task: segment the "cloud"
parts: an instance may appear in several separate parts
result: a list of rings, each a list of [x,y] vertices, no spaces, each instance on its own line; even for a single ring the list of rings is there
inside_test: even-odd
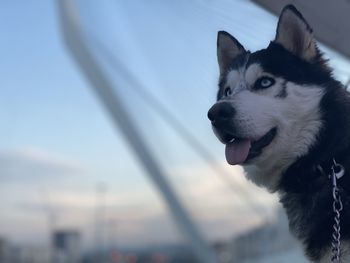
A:
[[[269,207],[276,202],[276,197],[265,190],[256,186],[245,178],[243,169],[239,166],[230,166],[225,163],[218,163],[216,171],[221,171],[221,173],[215,172],[204,165],[202,166],[189,166],[178,169],[174,169],[173,173],[177,176],[177,180],[175,183],[179,191],[185,198],[199,203],[199,206],[204,207],[208,207],[212,206],[219,207],[231,205],[236,208],[245,208],[250,209],[249,206],[264,206]],[[200,202],[203,200],[207,200],[204,202]]]
[[[173,167],[169,178],[186,209],[207,238],[214,240],[229,238],[236,234],[261,223],[262,217],[258,216],[259,212],[253,210],[257,207],[267,209],[268,213],[272,212],[275,206],[273,196],[254,186],[244,178],[242,169],[237,167],[230,167],[225,164],[218,164],[225,173],[223,178],[214,173],[207,165],[196,165],[192,164],[182,167]],[[10,200],[17,208],[16,214],[19,221],[10,221],[28,225],[23,218],[38,218],[38,223],[44,219],[47,206],[55,213],[57,227],[80,229],[88,241],[93,238],[94,221],[96,217],[96,192],[93,188],[77,186],[57,187],[57,181],[51,181],[55,177],[61,178],[83,173],[83,169],[77,164],[59,156],[42,151],[29,149],[18,151],[0,153],[0,177],[4,178],[9,181],[47,180],[52,185],[47,192],[47,198],[42,198],[39,190],[34,194],[11,196]],[[176,241],[182,238],[181,234],[162,199],[152,189],[134,190],[128,188],[125,192],[111,186],[104,197],[105,210],[103,214],[105,222],[117,222],[117,227],[118,243],[122,245],[140,245],[148,243],[162,243]],[[106,223],[107,233],[110,227]],[[246,200],[249,195],[251,200]],[[13,198],[18,199],[15,203]],[[27,187],[24,182],[23,187]]]
[[[13,151],[0,152],[0,179],[2,183],[7,182],[14,182],[23,181],[27,183],[31,181],[44,180],[51,180],[55,178],[62,178],[62,176],[67,176],[80,174],[84,171],[79,165],[56,154],[49,153],[39,149],[27,148],[28,149],[12,150]]]
[[[177,169],[173,169],[173,176],[176,176],[175,185],[182,199],[196,221],[201,227],[206,236],[213,240],[220,238],[225,238],[232,236],[264,222],[273,217],[276,207],[278,204],[276,196],[269,193],[267,191],[256,186],[246,179],[242,168],[238,166],[230,166],[225,163],[219,163],[216,170],[223,172],[220,174],[216,173],[206,165],[193,165]]]

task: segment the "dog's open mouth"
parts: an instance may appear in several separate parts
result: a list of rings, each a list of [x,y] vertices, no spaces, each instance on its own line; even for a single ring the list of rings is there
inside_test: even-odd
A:
[[[263,136],[259,139],[257,141],[253,141],[249,139],[241,138],[236,138],[233,136],[227,140],[225,152],[227,162],[232,165],[245,163],[250,160],[258,156],[262,153],[263,148],[269,145],[275,137],[277,132],[277,127],[273,128]]]

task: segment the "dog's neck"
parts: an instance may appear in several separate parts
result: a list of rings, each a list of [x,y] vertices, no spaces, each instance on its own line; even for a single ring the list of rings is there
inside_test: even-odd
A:
[[[285,209],[287,214],[291,231],[297,238],[303,242],[306,253],[310,258],[316,262],[321,262],[324,258],[328,257],[327,252],[331,248],[331,244],[334,220],[333,207],[332,183],[329,177],[334,159],[345,168],[345,175],[338,181],[338,185],[344,208],[341,214],[341,235],[342,243],[349,243],[350,237],[350,139],[348,134],[350,130],[350,117],[345,113],[350,112],[350,101],[349,94],[343,89],[335,89],[320,103],[324,103],[324,109],[328,110],[327,105],[332,105],[333,112],[324,115],[324,122],[330,125],[320,132],[319,139],[320,144],[312,147],[307,155],[301,157],[292,164],[282,173],[277,187],[281,202]],[[344,103],[337,103],[340,101]]]
[[[332,188],[332,184],[329,176],[333,162],[333,157],[323,161],[310,160],[310,156],[300,159],[288,168],[283,175],[279,183],[278,190],[280,196],[280,200],[286,211],[289,221],[290,228],[293,234],[303,242],[307,255],[316,262],[319,262],[322,258],[326,257],[326,252],[331,246],[331,241],[334,219],[332,204],[333,203]],[[341,217],[341,233],[343,241],[350,241],[350,162],[346,160],[350,153],[349,149],[334,157],[345,169],[345,174],[338,182],[338,184],[343,201],[344,208]]]

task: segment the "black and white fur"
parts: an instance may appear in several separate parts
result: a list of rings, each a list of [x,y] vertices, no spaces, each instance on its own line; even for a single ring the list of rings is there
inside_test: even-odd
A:
[[[220,73],[217,101],[209,111],[208,115],[213,125],[214,132],[223,143],[229,144],[232,138],[247,138],[253,142],[257,141],[274,128],[276,132],[271,142],[258,151],[258,155],[242,163],[249,179],[272,192],[277,192],[288,216],[291,231],[303,244],[306,254],[312,262],[330,262],[330,254],[333,219],[331,182],[327,176],[330,172],[333,158],[345,167],[345,174],[338,182],[344,206],[341,216],[342,262],[350,262],[350,95],[341,84],[333,78],[331,71],[316,44],[310,26],[294,6],[289,5],[284,8],[279,19],[275,40],[271,42],[267,48],[251,53],[245,49],[234,37],[223,31],[218,32],[217,51]]]

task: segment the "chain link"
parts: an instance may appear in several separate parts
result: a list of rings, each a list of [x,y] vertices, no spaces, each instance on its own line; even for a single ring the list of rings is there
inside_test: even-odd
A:
[[[344,169],[342,165],[336,163],[334,159],[333,160],[334,164],[332,167],[332,175],[331,173],[332,184],[333,204],[334,220],[332,238],[332,247],[331,251],[332,251],[331,263],[340,263],[341,243],[341,233],[340,220],[341,212],[343,208],[343,204],[342,203],[341,198],[337,184],[337,180],[341,178],[344,174]]]
[[[340,263],[340,256],[341,242],[340,240],[341,236],[340,229],[341,231],[340,224],[340,212],[342,211],[343,207],[341,199],[339,194],[339,190],[336,186],[334,189],[333,187],[333,199],[334,197],[333,206],[333,211],[335,215],[334,218],[333,230],[332,237],[332,255],[331,262],[334,263]]]

